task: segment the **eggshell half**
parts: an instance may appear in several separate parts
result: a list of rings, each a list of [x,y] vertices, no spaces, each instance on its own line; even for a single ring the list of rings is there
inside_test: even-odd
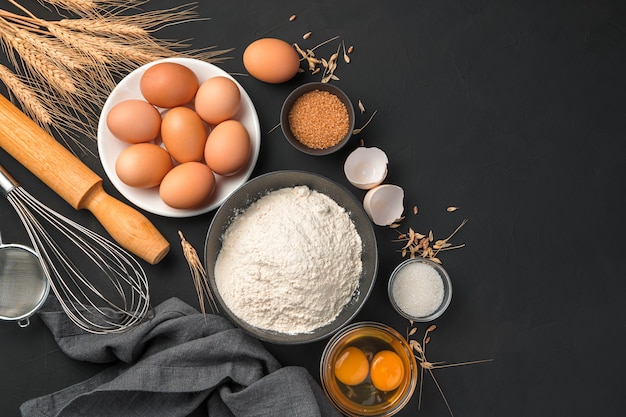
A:
[[[351,184],[360,189],[370,189],[382,183],[387,175],[388,158],[384,151],[375,147],[359,147],[352,152],[347,158],[344,164],[344,173]]]
[[[383,184],[369,190],[366,194],[363,201],[363,207],[370,218],[376,225],[383,226],[388,226],[401,217],[404,210],[403,202],[404,198],[404,191],[400,186],[389,184]]]

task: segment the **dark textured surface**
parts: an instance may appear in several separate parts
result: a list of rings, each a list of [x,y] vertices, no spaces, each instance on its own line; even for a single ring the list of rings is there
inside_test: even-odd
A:
[[[337,35],[354,48],[350,65],[339,63],[337,84],[356,102],[361,99],[368,112],[356,115],[358,127],[377,109],[373,122],[338,153],[314,158],[297,152],[275,127],[284,98],[298,85],[321,78],[304,73],[284,85],[267,85],[247,76],[237,76],[255,104],[261,122],[262,146],[254,176],[276,170],[299,169],[317,172],[347,186],[360,199],[365,193],[349,186],[342,173],[343,160],[360,142],[383,149],[390,158],[388,181],[406,190],[404,226],[443,238],[465,218],[470,220],[453,240],[467,247],[441,256],[454,284],[454,297],[448,311],[439,319],[429,347],[429,360],[455,362],[492,358],[492,363],[436,370],[435,374],[456,416],[623,415],[624,340],[626,336],[624,248],[626,155],[623,144],[626,127],[626,2],[604,0],[460,0],[388,2],[380,1],[230,1],[201,1],[197,11],[212,20],[168,27],[158,34],[167,38],[194,38],[193,46],[235,47],[222,67],[232,73],[245,73],[240,57],[248,44],[259,37],[277,37],[309,47]],[[23,401],[67,387],[96,373],[102,367],[65,358],[37,317],[28,329],[20,329],[13,323],[0,323],[0,416],[14,417]],[[155,304],[173,296],[198,305],[177,235],[179,229],[200,252],[213,213],[193,218],[175,220],[148,215],[172,244],[172,252],[157,266],[146,266]],[[401,260],[393,229],[376,227],[380,266],[375,289],[356,320],[381,321],[403,332],[408,323],[393,312],[386,295],[386,278]],[[0,150],[0,162],[36,197],[90,228],[102,230],[89,213],[76,213],[4,152]],[[295,347],[265,345],[284,364],[306,366],[316,378],[324,341]],[[27,243],[27,236],[9,203],[0,201],[0,230],[5,242]],[[443,416],[448,410],[430,378],[425,379],[420,416]],[[163,8],[184,2],[175,0],[149,1],[148,8]],[[417,394],[399,416],[417,415]],[[316,50],[326,58],[335,51],[337,41]],[[98,174],[103,172],[96,158],[84,159]],[[446,206],[460,206],[457,212],[447,213]],[[305,42],[301,35],[312,30],[311,38]],[[420,207],[418,216],[411,214],[413,205]],[[107,191],[119,196],[106,180]]]

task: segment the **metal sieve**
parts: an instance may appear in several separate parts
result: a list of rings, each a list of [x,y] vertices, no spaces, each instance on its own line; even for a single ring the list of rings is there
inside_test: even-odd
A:
[[[16,321],[20,327],[27,327],[30,323],[30,317],[42,306],[48,296],[50,285],[44,273],[40,260],[35,251],[28,247],[18,244],[3,244],[0,235],[0,320]]]

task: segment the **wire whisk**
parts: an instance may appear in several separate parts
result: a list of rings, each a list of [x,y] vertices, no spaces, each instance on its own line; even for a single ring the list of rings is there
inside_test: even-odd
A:
[[[147,319],[150,312],[150,302],[148,280],[143,269],[136,259],[118,245],[89,229],[67,218],[43,204],[25,190],[0,165],[0,190],[15,209],[26,229],[33,246],[41,260],[44,272],[59,303],[72,322],[85,331],[96,334],[119,333]],[[49,224],[53,229],[47,230],[41,222]],[[81,258],[79,263],[76,257]]]

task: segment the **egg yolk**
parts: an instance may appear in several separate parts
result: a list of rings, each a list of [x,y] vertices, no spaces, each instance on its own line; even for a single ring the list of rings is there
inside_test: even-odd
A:
[[[334,366],[334,372],[337,379],[344,384],[349,385],[356,385],[361,383],[367,378],[369,371],[369,364],[367,358],[363,352],[358,348],[351,346],[343,350],[338,356]]]
[[[384,350],[377,353],[372,360],[371,369],[371,379],[372,383],[378,390],[386,392],[393,390],[399,386],[403,379],[405,370],[401,359],[395,352],[388,350]]]

